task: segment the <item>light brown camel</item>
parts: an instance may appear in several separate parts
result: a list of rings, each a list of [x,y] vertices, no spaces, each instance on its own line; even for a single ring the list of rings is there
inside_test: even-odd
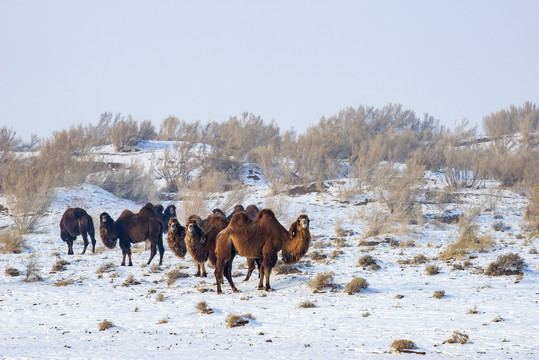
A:
[[[148,203],[136,214],[128,210],[124,210],[115,222],[107,213],[102,213],[100,217],[100,235],[105,246],[115,245],[117,239],[119,239],[120,247],[122,250],[122,261],[121,265],[125,267],[125,259],[127,254],[129,261],[129,266],[132,266],[131,249],[131,243],[137,243],[149,240],[151,244],[151,253],[148,263],[149,265],[156,254],[156,249],[158,246],[160,255],[159,265],[162,265],[164,250],[161,225],[161,221],[155,216],[152,203]]]
[[[83,208],[68,208],[63,215],[60,222],[60,233],[61,239],[67,243],[68,247],[68,255],[73,255],[73,243],[77,236],[82,235],[84,246],[83,250],[81,254],[84,254],[89,244],[87,236],[89,233],[92,243],[92,252],[95,253],[95,247],[96,243],[95,234],[95,230],[92,218]]]
[[[240,212],[233,216],[228,227],[219,233],[217,237],[216,250],[217,259],[215,273],[218,294],[222,293],[221,285],[219,279],[224,275],[227,279],[233,291],[238,291],[233,282],[231,274],[233,260],[236,254],[246,257],[260,259],[261,263],[259,284],[257,289],[271,290],[270,281],[270,274],[277,261],[277,253],[282,250],[283,261],[288,264],[295,263],[305,255],[310,244],[309,219],[307,215],[301,214],[288,232],[279,222],[271,209],[264,209],[259,212],[255,220],[250,219],[246,213]],[[264,275],[266,279],[266,283],[264,288]]]

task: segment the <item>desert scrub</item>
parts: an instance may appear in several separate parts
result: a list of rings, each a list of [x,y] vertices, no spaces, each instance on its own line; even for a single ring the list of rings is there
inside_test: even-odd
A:
[[[520,274],[525,264],[524,260],[516,253],[510,253],[508,254],[499,256],[496,261],[495,261],[488,266],[485,272],[487,276],[492,276],[513,275]]]
[[[40,269],[38,264],[35,258],[30,258],[27,264],[25,282],[32,282],[43,281],[43,278],[40,276],[39,271]]]
[[[106,319],[99,323],[98,328],[99,331],[103,331],[108,329],[114,326],[114,324]]]
[[[54,284],[54,286],[59,287],[67,286],[68,285],[78,282],[82,282],[82,280],[76,280],[69,278],[67,279],[63,279],[57,280]]]
[[[59,271],[63,271],[67,270],[66,265],[69,265],[69,262],[65,260],[61,259],[60,259],[53,265],[51,269],[51,273],[57,272]]]
[[[314,308],[317,306],[314,303],[308,300],[301,302],[298,306],[298,308]]]
[[[99,274],[107,273],[113,271],[114,271],[115,266],[113,263],[109,262],[102,265],[96,270],[96,273]]]
[[[454,331],[451,337],[443,342],[443,344],[448,343],[456,343],[465,344],[469,341],[469,337],[467,334],[459,332],[460,331]]]
[[[425,268],[425,273],[428,275],[434,275],[438,274],[440,270],[438,266],[436,265],[427,265]]]
[[[445,296],[445,291],[443,290],[436,290],[433,295],[432,297],[438,299],[439,299]]]
[[[391,347],[395,350],[399,352],[401,352],[404,350],[408,350],[413,349],[417,346],[411,340],[401,339],[392,342]]]
[[[375,271],[381,268],[380,267],[372,257],[371,255],[363,255],[358,261],[357,266],[366,269],[374,271]]]
[[[0,253],[5,254],[18,254],[22,252],[26,244],[22,235],[20,231],[16,230],[5,230],[0,233]]]
[[[318,251],[312,251],[309,257],[314,261],[315,261],[319,262],[324,260],[327,259],[327,255],[324,254]]]
[[[160,319],[157,323],[158,324],[165,324],[169,322],[169,319],[167,318],[162,318],[164,319]]]
[[[335,289],[336,285],[334,281],[333,272],[329,271],[328,272],[318,273],[312,281],[308,282],[308,284],[314,292],[318,292],[325,288],[330,288]]]
[[[204,301],[199,301],[201,302],[197,303],[196,308],[197,312],[204,314],[210,314],[214,313],[214,310],[208,307],[207,303]]]
[[[9,267],[5,269],[5,275],[8,276],[13,277],[20,276],[20,271],[15,268],[13,268]]]
[[[177,279],[182,278],[186,278],[190,276],[186,273],[182,272],[181,271],[177,269],[172,269],[174,270],[169,271],[166,276],[166,281],[168,286],[171,286]]]
[[[129,274],[126,278],[123,284],[121,285],[126,287],[132,285],[139,285],[142,283],[134,279],[134,276],[131,274]]]
[[[345,292],[350,295],[357,293],[361,291],[361,289],[365,289],[369,286],[368,285],[367,281],[363,278],[359,277],[357,277],[348,282],[345,287]]]
[[[255,318],[250,314],[241,315],[229,314],[226,319],[225,321],[226,325],[226,327],[230,328],[242,326],[246,325],[249,321],[250,320],[255,320]]]
[[[162,293],[160,293],[156,295],[156,301],[159,302],[163,302],[165,299],[165,295]]]

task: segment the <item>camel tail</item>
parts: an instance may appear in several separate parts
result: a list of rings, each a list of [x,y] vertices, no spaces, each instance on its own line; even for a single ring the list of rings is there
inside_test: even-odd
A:
[[[88,230],[87,228],[87,230],[89,234],[90,234],[92,238],[95,237],[95,229],[92,217],[89,214],[87,218],[88,225],[87,223]]]

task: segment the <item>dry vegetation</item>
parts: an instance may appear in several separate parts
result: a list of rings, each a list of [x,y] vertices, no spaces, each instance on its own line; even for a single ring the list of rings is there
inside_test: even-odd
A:
[[[7,254],[16,254],[21,253],[26,245],[25,241],[20,231],[16,230],[5,230],[0,233],[0,253]]]
[[[250,320],[255,320],[255,318],[250,314],[241,315],[229,314],[226,319],[225,321],[226,325],[226,327],[231,328],[236,327],[243,326],[249,323]]]
[[[98,329],[99,331],[103,331],[108,329],[114,326],[114,324],[112,322],[105,319],[106,320],[101,321],[98,325]]]
[[[335,289],[337,285],[334,281],[334,275],[332,272],[328,271],[329,272],[318,273],[313,280],[311,280],[308,284],[314,292],[319,292],[324,289],[327,288]]]
[[[516,275],[521,274],[525,264],[524,260],[520,256],[519,254],[513,253],[508,253],[510,254],[500,255],[495,262],[491,262],[485,271],[485,274],[489,276]]]

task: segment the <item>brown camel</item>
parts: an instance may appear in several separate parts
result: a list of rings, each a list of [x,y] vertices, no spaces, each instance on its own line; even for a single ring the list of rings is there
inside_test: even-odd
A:
[[[61,239],[67,243],[68,247],[68,255],[73,255],[73,243],[77,236],[82,235],[84,246],[83,250],[81,254],[84,254],[89,244],[87,236],[89,233],[92,243],[92,252],[95,253],[95,247],[96,243],[95,234],[95,230],[92,217],[82,208],[68,208],[63,215],[60,222],[60,233]]]
[[[100,231],[103,243],[108,247],[119,239],[120,248],[122,249],[122,261],[121,265],[125,267],[125,259],[127,254],[129,261],[129,266],[132,266],[131,249],[131,243],[137,243],[149,240],[151,244],[151,252],[149,260],[147,264],[149,265],[156,254],[158,247],[160,256],[159,265],[162,265],[164,250],[162,235],[161,222],[155,215],[152,203],[148,203],[136,214],[128,210],[124,210],[115,222],[105,213],[101,214]]]
[[[163,234],[167,234],[168,232],[170,219],[177,217],[176,213],[176,209],[175,205],[171,204],[168,205],[166,209],[165,210],[161,204],[154,204],[153,207],[155,216],[161,221]]]
[[[228,221],[223,215],[212,213],[208,218],[203,220],[197,215],[192,215],[188,218],[187,229],[187,234],[185,240],[189,252],[197,264],[197,272],[194,276],[199,276],[206,277],[205,263],[208,259],[214,267],[216,262],[215,249],[216,237],[219,232],[227,227]]]
[[[176,257],[184,258],[186,254],[187,250],[185,240],[186,232],[186,228],[181,225],[176,217],[174,217],[169,220],[168,226],[167,243],[170,249]]]
[[[236,254],[246,257],[260,259],[261,263],[258,289],[271,290],[270,281],[270,274],[277,261],[277,253],[282,250],[284,263],[291,264],[297,262],[305,255],[310,244],[309,219],[305,214],[300,215],[297,220],[288,231],[279,223],[271,209],[264,209],[259,212],[255,220],[250,219],[246,213],[240,212],[233,216],[228,227],[219,233],[217,237],[216,250],[217,261],[215,269],[215,275],[217,282],[217,293],[222,293],[221,286],[219,279],[224,275],[227,279],[234,292],[238,291],[233,282],[231,274],[233,260]],[[264,275],[266,279],[266,283],[264,288]]]
[[[232,212],[227,218],[230,221],[233,215],[239,212],[244,212],[245,210],[245,208],[240,204],[236,205],[235,205]]]

